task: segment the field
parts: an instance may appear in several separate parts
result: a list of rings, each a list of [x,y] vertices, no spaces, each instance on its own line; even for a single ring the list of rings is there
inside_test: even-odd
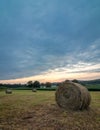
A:
[[[99,130],[100,128],[100,92],[91,92],[92,101],[90,106],[89,110],[79,111],[66,111],[66,112],[61,109],[56,105],[55,98],[55,91],[38,91],[35,93],[31,92],[31,90],[15,90],[14,89],[13,94],[5,94],[4,91],[1,91],[0,94],[0,130]]]

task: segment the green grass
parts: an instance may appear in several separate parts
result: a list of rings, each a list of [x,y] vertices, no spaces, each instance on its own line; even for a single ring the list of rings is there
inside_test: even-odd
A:
[[[5,110],[5,106],[7,108],[11,107],[9,108],[16,108],[21,109],[36,105],[44,103],[50,100],[52,103],[54,100],[54,92],[46,91],[48,92],[44,91],[45,92],[41,91],[35,92],[35,93],[30,90],[14,90],[12,94],[8,94],[8,95],[3,92],[5,91],[0,92],[0,109],[4,107]]]
[[[90,106],[91,110],[90,111],[76,112],[64,112],[57,107],[56,108],[55,95],[55,91],[39,91],[35,92],[35,93],[30,90],[13,90],[13,93],[11,94],[5,94],[4,90],[0,92],[0,128],[2,128],[5,130],[22,130],[20,129],[29,130],[27,129],[33,130],[33,126],[34,128],[34,130],[38,130],[40,126],[40,130],[53,130],[55,126],[55,129],[58,129],[63,128],[60,130],[62,130],[66,127],[68,127],[68,130],[71,129],[72,126],[73,128],[72,130],[84,130],[82,129],[88,130],[92,129],[93,130],[97,130],[95,129],[99,128],[100,114],[100,92],[91,92],[92,101]],[[31,117],[32,115],[32,119],[26,119]],[[47,124],[45,128],[43,124]],[[74,125],[76,125],[75,129],[74,129]],[[18,126],[18,128],[14,127],[17,126]],[[28,122],[29,124],[26,123]],[[32,123],[35,122],[34,124]],[[86,127],[85,125],[86,122]],[[23,120],[24,118],[24,122]],[[89,121],[89,125],[88,123]]]
[[[93,84],[95,85],[90,84],[86,84],[86,86],[88,89],[95,90],[93,89],[98,90],[100,91],[100,84]]]
[[[3,105],[9,107],[7,106],[14,107],[19,107],[20,105],[20,109],[22,107],[26,107],[26,103],[28,108],[29,106],[33,105],[40,104],[47,102],[56,102],[54,101],[55,99],[55,91],[39,91],[35,92],[35,93],[30,90],[14,90],[12,94],[7,94],[9,95],[5,94],[5,92],[4,91],[0,92],[0,110]],[[99,107],[100,105],[100,92],[91,92],[92,102],[93,103],[90,105],[95,106]]]
[[[100,92],[91,92],[92,102],[91,103],[91,107],[95,107],[99,109],[100,109]]]

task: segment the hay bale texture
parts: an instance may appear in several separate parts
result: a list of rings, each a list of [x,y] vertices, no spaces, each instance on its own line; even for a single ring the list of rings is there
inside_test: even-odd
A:
[[[5,92],[7,94],[12,94],[12,90],[10,89],[6,89]]]
[[[90,105],[91,97],[87,89],[88,88],[86,88],[83,86],[77,83],[74,83],[70,81],[66,81],[68,82],[65,82],[61,84],[60,85],[57,89],[55,95],[56,101],[58,105],[59,106],[64,109],[66,110],[70,109],[68,110],[81,110],[88,109],[89,105]]]

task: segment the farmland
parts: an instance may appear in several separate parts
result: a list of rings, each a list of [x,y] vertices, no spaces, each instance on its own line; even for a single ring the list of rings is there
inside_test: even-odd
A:
[[[13,93],[11,94],[5,94],[4,90],[0,92],[0,130],[99,130],[100,126],[100,92],[91,92],[92,101],[90,106],[89,110],[79,111],[66,111],[66,112],[61,109],[56,105],[55,98],[55,91],[39,91],[35,92],[35,93],[30,90],[13,90]]]

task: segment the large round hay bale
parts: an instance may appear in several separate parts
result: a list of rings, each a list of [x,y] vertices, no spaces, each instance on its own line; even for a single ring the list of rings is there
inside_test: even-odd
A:
[[[87,109],[89,107],[91,99],[91,97],[87,89],[88,88],[86,88],[83,86],[77,83],[74,83],[70,81],[67,81],[67,82],[60,84],[60,85],[57,89],[55,95],[56,101],[59,106],[64,109],[66,110],[70,109],[68,110],[80,110]]]
[[[12,94],[12,90],[10,89],[6,89],[5,92],[7,94]]]
[[[33,88],[35,89],[32,89],[32,92],[37,92],[37,89]]]

